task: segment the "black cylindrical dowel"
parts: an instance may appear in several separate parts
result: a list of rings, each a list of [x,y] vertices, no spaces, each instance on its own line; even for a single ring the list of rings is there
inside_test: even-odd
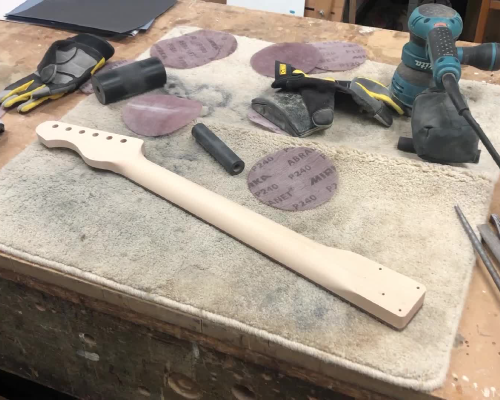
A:
[[[204,124],[200,123],[193,127],[192,134],[198,143],[223,166],[230,175],[239,175],[245,168],[245,164],[230,148],[209,129]]]
[[[94,75],[91,81],[96,96],[100,102],[105,105],[112,103],[162,87],[167,83],[167,76],[165,68],[162,61],[155,57],[135,62],[112,70]]]
[[[412,138],[404,137],[400,137],[398,142],[397,147],[398,150],[410,153],[416,153],[414,145],[413,140]]]

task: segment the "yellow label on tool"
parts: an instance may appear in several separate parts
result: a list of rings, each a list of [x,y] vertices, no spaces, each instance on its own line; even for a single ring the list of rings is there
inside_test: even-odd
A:
[[[279,71],[280,75],[286,75],[286,64],[280,64],[280,69]]]

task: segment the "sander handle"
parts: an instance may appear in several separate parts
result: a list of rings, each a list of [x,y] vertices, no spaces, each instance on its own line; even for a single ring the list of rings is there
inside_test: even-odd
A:
[[[434,28],[429,31],[427,38],[427,53],[430,60],[434,81],[438,89],[443,89],[442,79],[445,74],[452,74],[458,83],[461,76],[461,67],[457,49],[455,45],[455,40],[451,30],[445,23],[436,23]]]
[[[500,43],[486,43],[480,45],[469,47],[458,47],[457,49],[459,58],[462,64],[472,66],[478,69],[488,71],[496,71],[500,70]]]

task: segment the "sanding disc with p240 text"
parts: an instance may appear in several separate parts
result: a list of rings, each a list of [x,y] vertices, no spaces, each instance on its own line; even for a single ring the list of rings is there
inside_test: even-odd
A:
[[[326,156],[312,148],[302,147],[290,147],[268,155],[259,160],[251,169],[248,175],[248,187],[252,194],[261,202],[272,207],[289,211],[300,211],[307,210],[317,207],[332,198],[337,189],[338,183],[338,176],[336,168]]]

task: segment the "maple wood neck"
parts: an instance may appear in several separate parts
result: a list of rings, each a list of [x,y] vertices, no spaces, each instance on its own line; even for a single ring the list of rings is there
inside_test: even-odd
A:
[[[301,264],[303,260],[310,257],[309,252],[318,250],[322,245],[255,212],[174,173],[148,160],[143,156],[136,159],[127,161],[121,165],[118,173],[166,199],[214,226],[261,252],[268,255],[273,254],[273,259],[288,266],[295,264]]]
[[[411,319],[422,305],[425,292],[424,286],[409,278],[357,254],[344,250],[332,248],[318,243],[257,213],[153,163],[141,156],[122,165],[119,173],[142,186],[159,195],[244,243],[288,267],[303,276],[337,294],[380,319],[398,328],[404,327]]]
[[[414,280],[355,253],[322,245],[226,198],[157,165],[147,160],[142,154],[143,140],[62,123],[47,122],[36,128],[40,139],[47,147],[67,147],[77,151],[88,165],[112,171],[122,175],[171,202],[298,273],[338,295],[381,320],[399,329],[405,327],[423,304],[425,287]]]

